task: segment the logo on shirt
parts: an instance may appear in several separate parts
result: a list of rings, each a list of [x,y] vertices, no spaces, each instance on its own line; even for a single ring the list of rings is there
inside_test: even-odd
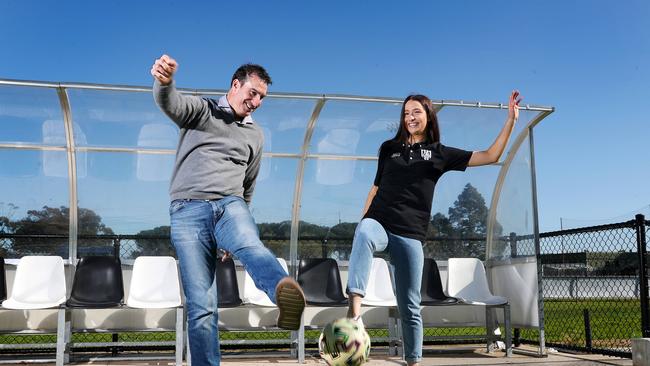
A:
[[[432,152],[431,150],[423,149],[421,149],[421,156],[423,160],[431,160]]]
[[[392,158],[397,158],[401,156],[401,153],[397,152],[395,153],[394,153],[389,157]]]

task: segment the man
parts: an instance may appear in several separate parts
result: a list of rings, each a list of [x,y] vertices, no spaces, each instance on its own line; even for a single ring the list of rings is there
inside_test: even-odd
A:
[[[289,277],[273,255],[260,241],[258,231],[248,207],[250,203],[261,161],[263,137],[260,127],[251,118],[252,112],[259,108],[271,82],[271,78],[262,66],[251,64],[241,65],[233,75],[229,92],[218,100],[182,95],[176,90],[173,77],[178,67],[177,61],[164,54],[152,66],[151,73],[154,78],[153,92],[156,103],[166,115],[180,127],[180,138],[170,185],[171,238],[179,260],[187,308],[189,343],[193,362],[197,365],[220,365],[220,355],[218,335],[217,290],[215,280],[215,270],[218,249],[230,253],[239,259],[258,287],[266,292],[270,299],[274,299],[280,310],[277,326],[287,329],[298,330],[305,305],[304,294],[296,281]]]

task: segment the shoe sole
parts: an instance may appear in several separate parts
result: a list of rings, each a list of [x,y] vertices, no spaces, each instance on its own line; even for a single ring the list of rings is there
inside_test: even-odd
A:
[[[291,330],[298,330],[300,327],[302,315],[305,305],[305,300],[304,295],[298,283],[294,280],[290,278],[285,278],[280,281],[276,289],[276,303],[279,309],[279,314],[277,324],[279,328]]]

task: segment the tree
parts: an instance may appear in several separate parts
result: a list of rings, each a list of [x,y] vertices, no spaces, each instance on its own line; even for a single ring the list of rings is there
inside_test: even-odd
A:
[[[332,238],[349,240],[351,242],[354,236],[355,231],[358,224],[359,223],[343,222],[333,226],[330,230],[330,237]]]
[[[0,202],[0,233],[10,233],[11,231],[10,223],[15,211],[17,211],[19,207],[11,203],[5,204],[4,202]]]
[[[485,238],[487,231],[487,220],[488,210],[485,200],[475,187],[468,183],[448,211],[449,218],[439,211],[432,217],[427,234],[428,240],[425,246],[425,255],[438,259],[446,259],[452,257],[475,257],[483,259],[485,255]],[[500,224],[495,227],[500,233]]]
[[[463,190],[448,212],[450,221],[455,232],[460,238],[460,251],[467,256],[485,259],[485,239],[487,228],[487,217],[488,211],[485,200],[475,187],[468,183]],[[471,240],[470,239],[482,238],[482,241]]]
[[[291,228],[291,220],[286,220],[281,222],[275,223],[261,223],[257,225],[260,236],[263,240],[266,239],[284,239],[289,240]]]
[[[329,228],[322,242],[321,252],[321,256],[325,258],[331,258],[343,260],[348,260],[351,251],[354,234],[358,223],[346,222],[341,222]]]
[[[299,257],[309,258],[314,257],[329,257],[334,256],[338,258],[348,258],[351,247],[351,244],[357,224],[345,222],[337,224],[331,227],[318,225],[303,221],[299,221]],[[277,255],[283,255],[288,256],[291,227],[291,221],[285,221],[277,223],[264,223],[258,224],[258,228],[262,241]]]
[[[455,231],[462,237],[468,237],[485,236],[487,227],[487,214],[488,210],[484,199],[475,187],[468,183],[463,190],[454,203],[453,207],[450,207],[448,212],[450,221]]]
[[[136,258],[143,255],[166,256],[175,256],[175,251],[171,243],[171,229],[169,225],[165,226],[159,226],[149,230],[144,230],[137,233],[138,238],[135,241],[135,245],[137,249],[133,250],[130,255],[131,258]],[[124,247],[125,240],[122,240],[121,242]],[[128,251],[129,248],[122,248]]]
[[[439,212],[432,217],[430,224],[429,222],[427,236],[428,240],[425,241],[424,250],[425,256],[437,259],[444,260],[448,258],[461,256],[459,250],[460,248],[454,228],[450,220],[443,214]]]
[[[0,226],[6,233],[27,236],[15,238],[12,245],[12,250],[18,255],[46,253],[58,253],[65,256],[68,244],[69,226],[69,208],[64,206],[56,207],[43,206],[41,210],[29,210],[24,218],[14,221],[6,217],[0,218]],[[80,246],[93,245],[111,245],[110,241],[92,238],[82,238],[86,236],[109,235],[114,234],[112,229],[103,224],[100,216],[90,209],[78,208],[78,233]],[[61,236],[61,238],[38,238],[39,235],[50,235]]]
[[[428,231],[428,236],[441,237],[453,237],[455,233],[452,225],[450,220],[442,213],[438,212],[432,218]]]

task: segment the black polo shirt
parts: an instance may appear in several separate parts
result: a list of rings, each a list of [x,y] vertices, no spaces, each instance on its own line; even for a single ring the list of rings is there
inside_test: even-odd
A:
[[[464,171],[473,152],[442,145],[438,143],[410,145],[392,141],[386,141],[381,146],[379,155],[377,172],[374,182],[378,190],[365,216],[376,220],[386,229],[392,233],[397,235],[424,241],[430,219],[434,189],[439,178],[446,172],[452,170]]]

